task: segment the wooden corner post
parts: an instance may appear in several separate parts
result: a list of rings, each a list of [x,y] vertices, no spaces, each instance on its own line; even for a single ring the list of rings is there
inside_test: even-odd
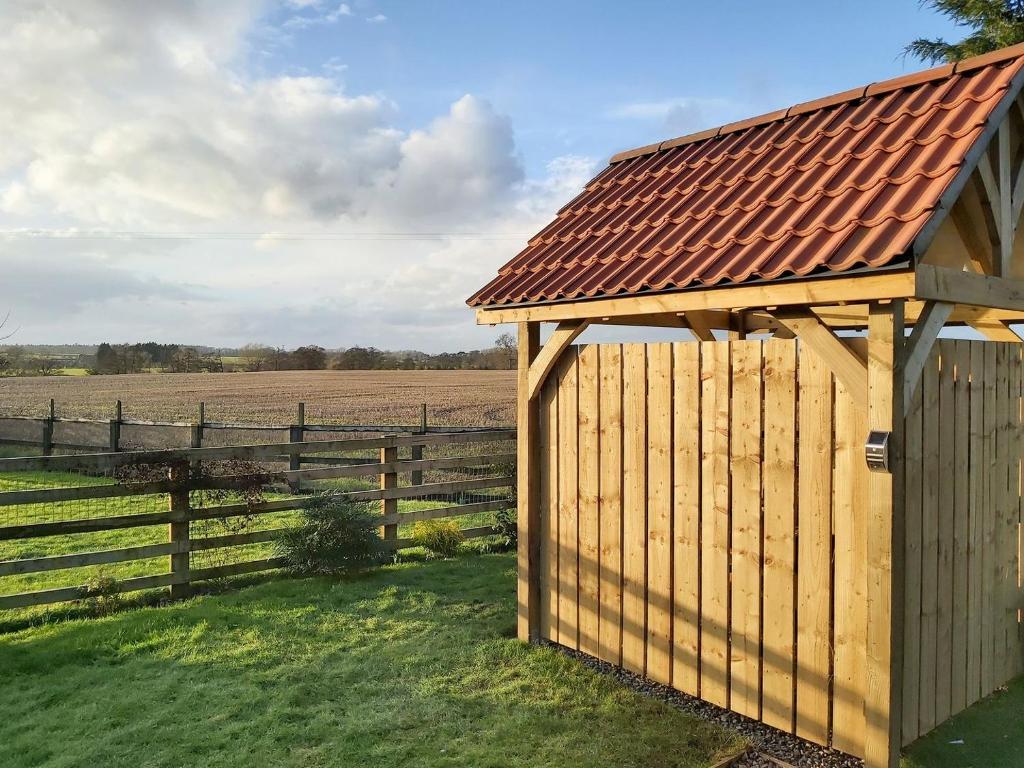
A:
[[[889,432],[889,471],[869,471],[867,545],[867,677],[865,762],[866,768],[897,768],[901,743],[904,546],[904,490],[905,478],[903,458],[904,388],[904,305],[900,299],[887,304],[873,303],[869,309],[867,430]]]
[[[540,614],[540,576],[539,572],[540,542],[539,444],[539,400],[530,396],[530,369],[540,350],[539,322],[519,322],[518,327],[517,428],[517,470],[518,580],[517,584],[518,602],[518,638],[524,642],[536,642],[539,638]]]

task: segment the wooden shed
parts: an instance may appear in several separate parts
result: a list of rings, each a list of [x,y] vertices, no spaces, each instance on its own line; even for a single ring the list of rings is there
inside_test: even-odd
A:
[[[818,743],[863,757],[870,768],[897,765],[899,749],[1023,671],[1020,508],[1024,362],[1012,322],[1024,321],[1024,240],[1017,232],[1024,201],[1024,45],[619,154],[470,301],[481,324],[518,323],[519,636],[574,648]],[[679,342],[573,345],[593,324],[680,328]],[[980,333],[942,334],[949,327],[969,327]]]

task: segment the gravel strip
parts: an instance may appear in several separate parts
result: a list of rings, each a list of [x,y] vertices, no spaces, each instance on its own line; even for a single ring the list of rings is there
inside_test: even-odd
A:
[[[863,768],[863,761],[846,754],[811,743],[762,723],[716,706],[661,684],[655,683],[641,676],[573,650],[545,641],[543,645],[553,647],[593,669],[614,678],[631,689],[667,703],[676,708],[705,720],[717,723],[742,736],[752,745],[751,750],[731,764],[735,768],[849,768]]]

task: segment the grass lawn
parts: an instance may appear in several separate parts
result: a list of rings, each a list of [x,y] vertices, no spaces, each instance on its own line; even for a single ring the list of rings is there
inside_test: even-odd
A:
[[[708,766],[716,756],[740,746],[736,736],[629,691],[551,649],[526,647],[514,640],[514,556],[503,554],[388,566],[353,580],[277,578],[167,606],[120,611],[101,619],[74,618],[38,626],[0,626],[0,669],[4,670],[4,694],[0,699],[0,766],[205,766],[474,766]]]
[[[1024,678],[1016,678],[1005,691],[994,694],[944,724],[908,748],[901,764],[904,768],[1018,768],[1024,765]]]
[[[162,543],[169,539],[166,524],[98,532],[5,541],[0,541],[0,560],[60,555]],[[164,494],[150,495],[0,507],[0,526],[70,519],[90,518],[166,511],[168,497]],[[166,573],[169,567],[167,556],[125,562],[4,577],[0,577],[0,595],[91,583],[101,578],[121,579]],[[17,472],[0,474],[0,491],[113,483],[112,479],[65,472]],[[267,557],[275,553],[272,544],[261,543],[225,549],[203,551],[193,554],[193,568],[200,568]],[[256,516],[244,524],[244,531],[286,527],[298,521],[297,511],[284,511]],[[192,525],[192,538],[201,538],[239,532],[240,519],[195,521]],[[365,479],[341,478],[308,484],[323,490],[342,491],[363,490],[377,486]],[[447,506],[460,501],[430,501],[413,499],[400,501],[397,508],[402,512]],[[454,518],[463,528],[491,525],[495,513],[475,513]],[[21,611],[38,619],[63,614],[62,607],[42,606]],[[399,529],[399,537],[412,536],[412,524],[403,524]],[[485,539],[465,544],[468,550],[486,545]],[[406,550],[406,557],[423,554],[416,550]],[[269,493],[267,499],[284,498],[279,494]],[[13,451],[0,451],[0,455],[13,455]]]

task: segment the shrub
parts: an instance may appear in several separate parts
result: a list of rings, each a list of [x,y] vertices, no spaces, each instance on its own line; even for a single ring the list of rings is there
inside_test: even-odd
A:
[[[439,519],[417,522],[414,527],[412,539],[414,544],[425,548],[436,557],[449,558],[455,556],[465,538],[457,522],[450,520]]]
[[[367,504],[325,495],[311,497],[301,511],[301,521],[297,526],[287,529],[277,541],[276,553],[283,558],[288,569],[301,573],[354,573],[379,563],[384,555],[377,516],[371,513]]]
[[[109,615],[117,611],[121,607],[122,603],[118,580],[102,571],[100,571],[85,584],[85,604],[88,610],[93,616],[100,617]]]
[[[494,527],[496,531],[496,538],[498,547],[504,550],[512,550],[516,549],[518,540],[517,511],[514,506],[497,511],[495,515]]]

